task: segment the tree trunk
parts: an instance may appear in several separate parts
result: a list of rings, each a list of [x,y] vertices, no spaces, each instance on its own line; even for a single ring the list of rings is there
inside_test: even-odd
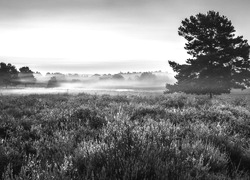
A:
[[[210,91],[209,96],[210,94],[210,99],[212,99],[213,95]]]

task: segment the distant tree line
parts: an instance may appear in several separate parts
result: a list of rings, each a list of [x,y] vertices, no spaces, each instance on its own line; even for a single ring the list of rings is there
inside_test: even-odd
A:
[[[28,85],[32,85],[36,83],[36,79],[34,76],[34,72],[27,67],[28,66],[22,67],[18,70],[17,70],[15,66],[9,63],[7,64],[3,62],[1,62],[0,65],[0,86],[3,86],[7,88],[8,86],[12,86],[23,85],[26,87]]]
[[[36,84],[38,86],[43,86],[49,88],[59,87],[61,84],[66,83],[82,83],[86,82],[86,78],[83,82],[81,76],[77,74],[70,74],[66,75],[59,72],[53,73],[47,73],[45,78],[41,80],[41,74],[41,73],[38,72],[34,73],[29,67],[25,66],[18,69],[13,65],[9,63],[0,62],[0,87],[4,87],[17,86],[21,85],[26,87],[29,86]],[[101,74],[95,74],[90,77],[88,81],[103,80],[107,80],[124,81],[126,80],[131,81],[133,80],[146,82],[151,81],[149,82],[157,80],[157,76],[151,72],[144,72],[139,75],[131,76],[130,75],[128,79],[125,74],[118,73],[113,75],[109,74],[99,75]],[[40,76],[36,76],[37,80],[34,75],[40,75]],[[45,82],[46,80],[46,84],[45,86]]]
[[[134,78],[134,80],[141,81],[153,81],[157,79],[157,76],[151,72],[142,72],[140,76],[136,75]],[[91,77],[99,77],[100,80],[112,80],[121,81],[125,80],[124,76],[120,73],[118,74],[110,75],[112,74],[107,75],[105,74],[102,76],[98,74],[98,75],[96,74]],[[132,80],[131,77],[126,80]]]
[[[152,81],[156,80],[157,76],[154,74],[150,72],[144,72],[140,75],[139,80],[144,81]]]

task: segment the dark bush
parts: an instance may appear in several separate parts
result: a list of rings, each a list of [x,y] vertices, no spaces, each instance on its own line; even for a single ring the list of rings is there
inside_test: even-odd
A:
[[[227,137],[222,136],[208,135],[204,140],[213,144],[217,147],[221,149],[221,151],[225,151],[228,155],[229,158],[228,167],[229,172],[231,175],[234,170],[235,172],[235,169],[242,170],[250,172],[250,154],[245,152],[245,151],[240,145],[240,144],[233,142]]]
[[[8,156],[8,161],[10,166],[12,167],[13,171],[13,175],[18,175],[20,173],[23,162],[23,158],[22,154],[16,151],[12,151]]]
[[[157,121],[157,119],[160,120],[158,119],[163,118],[167,115],[166,114],[165,110],[159,107],[140,107],[136,109],[135,109],[130,118],[130,120],[135,121],[133,120],[137,120],[143,123],[144,119],[149,117]]]
[[[3,148],[0,146],[0,179],[2,179],[2,176],[6,169],[9,162],[8,161],[8,157],[5,153]]]
[[[106,124],[106,120],[101,116],[97,114],[96,110],[91,109],[87,108],[79,108],[72,114],[71,119],[73,122],[71,123],[76,123],[76,125],[87,126],[93,129],[97,129],[101,128]]]
[[[187,97],[183,95],[178,95],[176,96],[167,96],[161,103],[161,105],[165,106],[163,107],[172,108],[182,108],[186,105],[184,104],[187,104]]]
[[[238,97],[239,98],[234,98],[232,102],[233,105],[238,106],[246,107],[248,103],[247,99],[246,98]]]
[[[22,110],[20,108],[16,107],[14,108],[9,109],[5,112],[9,115],[11,115],[15,118],[20,119],[22,116],[23,118],[23,114],[24,115]]]

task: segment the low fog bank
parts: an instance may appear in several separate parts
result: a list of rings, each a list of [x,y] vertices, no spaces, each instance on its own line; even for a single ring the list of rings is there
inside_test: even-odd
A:
[[[18,86],[5,88],[1,88],[1,94],[27,94],[66,93],[78,93],[92,91],[106,91],[129,92],[127,91],[136,92],[148,92],[146,91],[155,92],[163,92],[165,89],[165,83],[174,83],[175,81],[174,75],[164,72],[142,72],[126,73],[112,74],[107,74],[99,75],[101,74],[88,75],[84,75],[72,74],[66,75],[59,73],[47,73],[44,77],[40,74],[33,74],[36,79],[36,83],[31,84],[27,87]]]

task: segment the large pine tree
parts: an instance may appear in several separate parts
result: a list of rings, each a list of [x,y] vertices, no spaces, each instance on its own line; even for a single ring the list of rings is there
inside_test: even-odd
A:
[[[166,84],[167,92],[180,92],[202,94],[210,94],[210,98],[213,94],[230,93],[231,88],[239,88],[244,89],[250,85],[250,71],[249,46],[246,39],[245,41],[242,36],[235,36],[235,30],[230,20],[226,16],[221,16],[218,12],[210,11],[206,14],[202,14],[200,13],[184,20],[178,30],[179,35],[184,37],[188,41],[185,45],[185,49],[193,58],[186,60],[186,64],[181,65],[173,61],[169,61],[170,65],[177,74],[175,77],[178,81],[174,85]]]

